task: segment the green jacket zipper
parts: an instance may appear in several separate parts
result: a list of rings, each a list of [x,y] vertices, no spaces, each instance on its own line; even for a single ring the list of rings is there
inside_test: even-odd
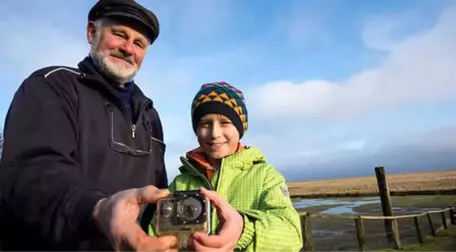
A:
[[[213,186],[212,185],[209,180],[194,167],[189,161],[182,157],[181,160],[181,161],[185,163],[187,167],[191,169],[195,176],[196,176],[202,179],[209,188],[210,190],[214,190]]]

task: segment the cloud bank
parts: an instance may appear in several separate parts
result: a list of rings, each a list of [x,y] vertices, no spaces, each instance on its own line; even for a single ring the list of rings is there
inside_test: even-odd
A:
[[[393,25],[383,21],[384,25],[379,26],[367,25],[364,34],[384,34],[383,45],[374,45],[370,41],[368,46],[386,48],[390,49],[386,58],[379,66],[359,72],[340,82],[333,82],[325,80],[309,80],[299,83],[287,81],[275,81],[255,88],[251,91],[249,97],[252,109],[258,116],[270,119],[277,118],[311,117],[330,121],[352,119],[378,109],[391,108],[405,103],[427,101],[450,98],[456,94],[456,71],[456,34],[453,30],[456,25],[456,11],[454,6],[443,12],[436,25],[429,30],[410,36],[393,43],[388,41],[388,32]],[[267,97],[268,102],[264,102],[264,97]]]

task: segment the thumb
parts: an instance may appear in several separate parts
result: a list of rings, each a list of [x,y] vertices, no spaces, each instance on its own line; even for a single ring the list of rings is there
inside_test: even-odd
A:
[[[152,203],[150,204],[156,203],[159,199],[167,197],[169,193],[168,189],[159,189],[154,186],[146,186],[139,189],[138,190],[136,196],[138,203],[143,204]]]
[[[227,208],[227,202],[214,191],[212,190],[207,190],[206,188],[202,187],[200,189],[203,195],[207,197],[217,209],[221,209],[223,210],[226,206]]]

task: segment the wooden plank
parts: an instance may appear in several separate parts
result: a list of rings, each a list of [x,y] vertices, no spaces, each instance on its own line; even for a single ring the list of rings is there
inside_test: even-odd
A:
[[[414,222],[417,235],[418,241],[421,243],[425,242],[424,241],[420,227],[419,222],[419,217],[417,216],[415,217],[414,218]]]
[[[303,240],[304,250],[307,251],[314,251],[314,247],[313,243],[312,234],[311,229],[312,231],[311,221],[311,217],[310,213],[306,213],[305,215],[301,216],[301,223],[303,231]]]
[[[359,215],[358,218],[355,219],[356,230],[357,232],[357,236],[359,248],[360,251],[366,251],[366,247],[365,232],[362,220],[362,217],[361,219]]]
[[[450,211],[450,220],[452,225],[456,225],[456,213],[455,209],[451,208]]]
[[[430,226],[431,232],[433,236],[436,236],[436,232],[435,227],[433,224],[432,218],[430,213],[427,213],[426,216],[427,216],[428,222]]]
[[[435,213],[440,213],[449,211],[449,209],[447,208],[442,208],[444,209],[436,210],[432,210],[425,212],[428,213],[432,213],[430,214]]]
[[[376,167],[375,170],[380,199],[381,199],[382,211],[384,216],[394,216],[393,212],[391,198],[390,196],[388,184],[386,178],[385,171],[384,167]],[[387,241],[391,242],[393,238],[392,229],[392,221],[388,219],[385,219],[384,222],[385,229]]]
[[[448,229],[448,227],[446,217],[445,212],[441,212],[441,216],[443,227],[444,229]]]
[[[391,216],[361,216],[362,219],[379,220],[391,220],[404,219],[418,217],[426,215],[428,213],[422,213],[420,214],[407,215]]]
[[[401,247],[400,235],[398,225],[398,220],[394,219],[396,220],[392,220],[392,237],[395,245],[395,249],[400,249]]]

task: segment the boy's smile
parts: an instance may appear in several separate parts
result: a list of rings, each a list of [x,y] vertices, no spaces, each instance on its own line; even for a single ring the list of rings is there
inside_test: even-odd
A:
[[[223,142],[225,143],[207,143],[207,144],[213,153],[219,153],[223,152],[223,148],[226,146],[227,142]],[[219,156],[221,155],[217,155]],[[215,156],[214,158],[216,158]]]
[[[223,145],[227,143],[225,142],[221,143],[208,143],[208,145],[209,145],[213,148],[219,148],[223,146]]]
[[[226,117],[220,114],[207,114],[199,121],[197,129],[197,133],[198,141],[201,147],[208,156],[213,159],[220,159],[236,152],[239,142],[239,133],[236,128],[230,120]]]

